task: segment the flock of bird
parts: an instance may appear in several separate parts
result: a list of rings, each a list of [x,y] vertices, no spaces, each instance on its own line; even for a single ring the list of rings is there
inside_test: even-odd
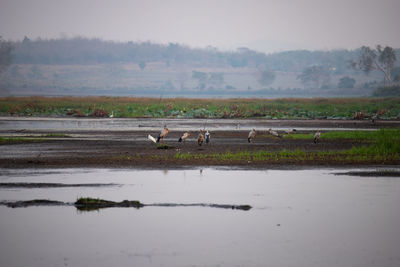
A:
[[[208,144],[211,142],[211,135],[208,130],[206,131],[201,129],[199,135],[198,133],[197,142],[200,147],[202,145],[204,141]],[[164,143],[164,137],[169,133],[169,129],[165,125],[158,136],[157,135],[157,139],[150,135],[149,133],[148,138],[148,139],[155,143]],[[249,132],[248,137],[248,142],[251,143],[253,142],[256,136],[256,131],[257,130],[253,129]],[[185,132],[178,140],[178,142],[181,142],[185,143],[186,139],[191,135],[189,132]],[[283,136],[278,133],[279,132],[274,131],[270,128],[267,132],[272,135],[276,137],[280,138]],[[321,135],[321,131],[319,129],[314,135],[314,143],[316,144],[318,141]],[[289,129],[284,131],[286,134],[290,134],[297,131],[296,129]]]

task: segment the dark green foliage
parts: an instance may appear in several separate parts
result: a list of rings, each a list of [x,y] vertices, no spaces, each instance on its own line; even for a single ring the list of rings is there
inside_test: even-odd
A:
[[[396,98],[379,99],[367,98],[351,98],[329,99],[321,98],[307,99],[301,98],[279,99],[195,99],[175,98],[167,99],[116,97],[9,97],[0,99],[0,115],[11,116],[90,116],[111,114],[113,110],[115,117],[135,118],[139,117],[158,118],[168,117],[173,118],[241,118],[262,117],[268,119],[316,119],[320,118],[335,119],[353,119],[354,113],[362,111],[366,119],[378,114],[380,119],[400,119],[400,100]]]
[[[381,87],[377,88],[373,93],[373,96],[378,97],[389,97],[393,96],[398,97],[400,96],[400,85],[392,85],[394,86],[389,86]]]
[[[260,72],[258,79],[258,83],[263,86],[267,86],[271,85],[274,81],[276,77],[275,72],[271,70],[264,70]]]
[[[355,68],[359,68],[367,74],[374,70],[380,71],[384,74],[385,80],[391,84],[392,82],[391,75],[391,71],[393,67],[396,60],[396,52],[392,47],[386,46],[383,50],[380,45],[377,45],[376,49],[372,49],[366,46],[361,47],[359,55],[357,61],[352,61],[352,66]]]
[[[146,66],[146,62],[144,61],[140,61],[139,64],[140,69],[143,71],[144,70]]]
[[[347,76],[343,77],[342,77],[339,82],[338,85],[339,88],[354,88],[355,83],[356,83],[355,79],[351,78]]]
[[[392,67],[391,73],[391,77],[393,77],[393,82],[399,83],[400,81],[400,67],[394,67],[393,69]]]
[[[305,68],[303,71],[296,79],[300,79],[302,83],[306,86],[310,86],[313,88],[320,88],[321,85],[328,82],[330,77],[328,70],[324,66],[320,65],[316,65]]]
[[[113,63],[126,63],[131,62],[137,64],[142,61],[147,62],[167,62],[167,66],[178,62],[179,63],[192,64],[198,66],[204,66],[263,67],[277,71],[301,72],[305,68],[314,64],[322,64],[329,62],[329,68],[334,66],[336,74],[340,74],[349,71],[348,62],[357,57],[358,51],[339,50],[329,51],[308,51],[304,50],[294,51],[287,51],[268,55],[245,48],[241,48],[234,52],[222,52],[217,50],[201,49],[194,49],[182,45],[171,43],[167,45],[158,44],[147,42],[125,42],[125,43],[105,41],[98,39],[77,38],[69,39],[52,39],[48,40],[44,39],[30,40],[27,38],[20,42],[16,42],[12,44],[15,48],[13,53],[15,63],[34,64],[80,64]]]
[[[14,48],[14,46],[9,42],[3,40],[1,36],[0,37],[0,73],[2,73],[4,71],[11,65],[12,61],[12,52]]]
[[[101,208],[120,207],[130,207],[139,208],[144,207],[144,204],[143,204],[138,201],[133,201],[125,200],[121,202],[117,202],[96,198],[92,198],[86,197],[88,198],[79,198],[74,204],[75,207],[79,210],[86,211],[97,210]]]
[[[198,87],[199,89],[203,89],[205,88],[207,83],[208,77],[207,73],[203,72],[196,71],[192,71],[192,79],[193,79],[198,81]]]

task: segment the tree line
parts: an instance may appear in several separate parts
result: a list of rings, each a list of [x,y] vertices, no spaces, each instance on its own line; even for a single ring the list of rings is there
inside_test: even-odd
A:
[[[148,42],[120,42],[106,41],[99,39],[78,38],[68,39],[41,39],[31,40],[27,36],[21,41],[12,43],[13,47],[13,59],[15,64],[75,64],[132,63],[141,64],[141,68],[145,68],[145,63],[154,62],[164,62],[167,67],[173,64],[189,64],[196,67],[245,67],[288,72],[300,72],[313,65],[320,65],[327,69],[334,70],[336,74],[343,74],[352,70],[349,62],[355,59],[359,53],[360,49],[352,51],[346,50],[320,51],[310,51],[304,50],[288,51],[270,54],[261,53],[247,48],[240,48],[234,51],[223,51],[210,47],[204,49],[194,48],[175,43],[159,44]]]

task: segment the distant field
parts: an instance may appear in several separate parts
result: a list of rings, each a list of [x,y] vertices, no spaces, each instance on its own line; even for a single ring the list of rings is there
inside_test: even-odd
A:
[[[374,118],[395,120],[400,119],[400,98],[389,98],[385,99],[371,98],[323,98],[307,99],[297,98],[275,99],[202,99],[170,98],[143,98],[121,97],[2,97],[0,101],[0,115],[7,116],[40,116],[109,117],[112,113],[113,117],[126,118],[146,117],[153,118],[253,118],[260,117],[268,119],[353,119],[356,113],[356,119],[369,119]]]
[[[27,95],[48,95],[52,96],[71,95],[83,95],[147,96],[151,93],[156,95],[183,96],[204,95],[213,96],[217,95],[230,96],[252,96],[273,97],[285,95],[292,96],[294,95],[304,97],[304,92],[284,92],[288,89],[304,90],[303,86],[297,76],[301,73],[275,71],[276,77],[273,83],[267,86],[260,85],[258,81],[259,69],[247,67],[234,68],[230,67],[198,67],[190,65],[182,65],[176,64],[169,66],[162,62],[149,62],[143,70],[135,63],[63,65],[27,64],[13,64],[2,76],[0,87],[9,90],[4,95],[22,96]],[[362,87],[364,83],[383,79],[380,75],[373,73],[369,76],[359,73],[347,74],[357,80],[356,88],[341,90],[337,88],[338,81],[345,75],[332,73],[329,83],[331,88],[317,90],[308,94],[307,96],[370,96],[373,89]],[[216,83],[209,81],[205,82],[204,88],[199,88],[199,81],[192,77],[193,70],[207,74],[218,73],[223,75],[222,80]],[[263,92],[259,90],[271,90]]]

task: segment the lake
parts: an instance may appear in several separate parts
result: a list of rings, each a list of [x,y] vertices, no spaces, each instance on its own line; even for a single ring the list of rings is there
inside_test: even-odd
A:
[[[0,183],[57,183],[68,184],[91,183],[113,183],[117,185],[97,187],[34,188],[0,188],[0,201],[46,199],[73,202],[80,197],[93,197],[116,201],[129,200],[139,200],[143,203],[180,203],[249,204],[253,208],[247,211],[206,207],[172,207],[110,208],[87,212],[78,211],[74,206],[13,208],[0,205],[0,266],[213,266],[400,266],[400,211],[400,177],[361,177],[349,175],[335,175],[335,173],[346,173],[351,169],[251,170],[212,168],[181,170],[107,169],[84,169],[1,169]],[[360,171],[374,171],[370,168]]]

